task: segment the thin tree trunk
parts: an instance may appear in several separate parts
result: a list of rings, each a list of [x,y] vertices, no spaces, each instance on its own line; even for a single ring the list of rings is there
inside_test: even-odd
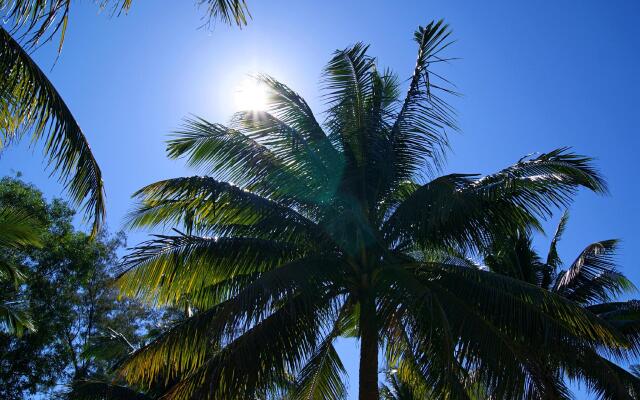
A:
[[[378,336],[376,320],[376,312],[374,299],[364,295],[360,305],[360,331],[361,341],[359,375],[359,400],[379,400],[378,377]]]

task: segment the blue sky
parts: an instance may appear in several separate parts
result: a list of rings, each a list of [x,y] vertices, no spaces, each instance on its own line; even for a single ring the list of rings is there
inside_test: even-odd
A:
[[[165,159],[164,140],[191,113],[215,122],[226,122],[235,109],[234,92],[247,73],[266,72],[300,92],[318,113],[323,110],[318,86],[321,70],[333,50],[361,41],[371,44],[370,53],[403,78],[409,78],[417,55],[411,34],[417,26],[442,17],[451,25],[457,42],[449,53],[462,59],[440,70],[454,81],[464,96],[454,101],[463,133],[452,135],[452,149],[446,172],[488,173],[513,163],[526,154],[570,145],[577,152],[597,158],[597,164],[609,181],[611,194],[605,197],[581,192],[571,210],[572,218],[559,251],[569,263],[586,244],[600,239],[621,238],[624,244],[619,259],[627,275],[640,284],[640,271],[633,252],[640,247],[637,173],[631,169],[640,146],[638,131],[640,72],[640,3],[635,1],[527,2],[497,1],[338,1],[248,0],[254,20],[242,30],[218,24],[214,29],[199,29],[202,14],[188,1],[136,1],[128,15],[111,18],[89,2],[78,2],[72,13],[62,55],[49,74],[86,133],[104,173],[108,203],[108,225],[113,231],[121,228],[124,216],[131,206],[130,194],[143,185],[165,178],[193,174],[180,163]],[[34,183],[50,196],[64,196],[60,186],[43,171],[45,166],[38,152],[25,144],[7,149],[0,159],[0,174],[22,171],[24,179]],[[342,343],[343,356],[352,373],[351,386],[356,388],[355,344]],[[55,45],[37,51],[35,57],[47,72],[53,65]],[[145,233],[130,233],[130,245],[144,239]]]

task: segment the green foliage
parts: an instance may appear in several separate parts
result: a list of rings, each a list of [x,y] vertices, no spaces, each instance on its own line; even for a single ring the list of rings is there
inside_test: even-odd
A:
[[[118,281],[123,293],[160,305],[188,304],[191,315],[130,355],[117,369],[118,379],[144,391],[164,384],[163,399],[241,399],[278,396],[284,389],[286,399],[340,399],[345,395],[344,368],[332,345],[337,336],[356,337],[361,341],[360,399],[378,399],[378,350],[383,349],[388,364],[396,366],[398,379],[423,397],[466,399],[483,389],[500,399],[530,398],[539,391],[559,399],[568,394],[557,370],[602,389],[608,397],[628,395],[627,379],[603,383],[604,373],[614,367],[597,360],[600,350],[623,356],[635,339],[570,299],[527,282],[542,282],[541,261],[529,253],[537,266],[524,274],[509,265],[505,275],[481,270],[467,256],[482,253],[512,233],[540,227],[540,220],[568,205],[580,187],[604,194],[607,187],[590,159],[563,148],[524,158],[493,175],[456,174],[434,177],[443,167],[448,132],[456,129],[452,108],[444,101],[447,94],[455,94],[434,69],[448,59],[444,54],[450,43],[450,31],[443,22],[433,22],[415,31],[418,59],[405,96],[401,96],[400,78],[381,70],[363,43],[335,52],[323,73],[327,118],[319,123],[307,103],[294,91],[268,75],[255,77],[268,91],[267,110],[238,112],[227,127],[194,117],[168,141],[168,156],[182,159],[207,175],[169,179],[148,185],[134,194],[138,203],[130,216],[130,226],[174,228],[178,234],[157,236],[131,250]],[[579,269],[600,268],[592,250]],[[548,356],[549,365],[539,363],[541,352]],[[594,359],[603,368],[590,370]],[[526,239],[520,249],[526,254]]]
[[[41,246],[22,246],[5,250],[0,256],[1,262],[19,267],[23,280],[17,288],[13,282],[2,282],[3,293],[13,287],[16,300],[20,301],[23,311],[32,317],[35,332],[27,332],[21,337],[0,334],[0,351],[3,355],[0,365],[0,397],[4,399],[19,399],[28,394],[40,394],[49,397],[65,389],[60,385],[75,379],[104,373],[112,367],[114,360],[132,351],[110,343],[111,354],[95,352],[91,350],[104,336],[117,334],[128,338],[135,346],[144,340],[145,332],[155,328],[156,315],[132,301],[118,302],[116,292],[110,285],[113,267],[117,261],[115,252],[123,244],[122,235],[111,236],[101,233],[93,240],[86,234],[75,230],[72,224],[73,212],[66,203],[59,200],[47,202],[38,190],[15,179],[5,178],[0,181],[0,210],[10,205],[17,212],[10,215],[29,215],[33,224],[29,225],[39,239]]]
[[[637,291],[635,287],[618,269],[616,258],[618,240],[606,240],[593,243],[587,246],[566,270],[560,269],[564,264],[559,255],[557,247],[568,222],[568,212],[565,211],[552,238],[545,263],[533,248],[531,231],[525,229],[517,231],[496,240],[487,248],[484,257],[485,264],[494,272],[530,283],[569,300],[585,309],[614,328],[629,341],[629,346],[623,350],[598,352],[588,348],[576,349],[578,364],[561,368],[553,359],[555,355],[539,354],[535,356],[548,372],[547,382],[568,393],[561,380],[565,375],[571,379],[583,379],[590,390],[601,398],[636,398],[640,393],[640,380],[608,359],[627,361],[634,358],[640,353],[640,314],[637,300],[623,302],[615,301],[619,296]],[[531,386],[532,396],[540,396],[549,391],[548,386]]]

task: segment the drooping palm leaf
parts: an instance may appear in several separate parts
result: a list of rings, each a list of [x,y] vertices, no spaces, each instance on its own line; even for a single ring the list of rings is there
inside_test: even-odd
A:
[[[81,206],[87,217],[92,219],[92,231],[95,235],[105,218],[105,198],[102,174],[84,134],[67,106],[55,88],[43,72],[19,44],[11,36],[6,30],[0,27],[0,68],[2,72],[0,79],[0,133],[3,145],[29,134],[33,141],[43,140],[45,153],[51,168],[65,184],[73,202]]]

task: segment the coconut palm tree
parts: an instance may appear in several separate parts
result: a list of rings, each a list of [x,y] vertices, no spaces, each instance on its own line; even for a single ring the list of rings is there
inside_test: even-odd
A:
[[[346,396],[345,369],[333,344],[337,337],[355,337],[359,342],[359,400],[378,400],[379,350],[413,386],[426,387],[435,398],[468,398],[469,371],[502,399],[524,397],[531,386],[545,382],[528,356],[532,350],[571,356],[575,347],[623,349],[631,344],[608,324],[567,299],[524,282],[477,268],[461,256],[489,244],[494,237],[533,224],[548,216],[555,206],[566,204],[580,186],[602,194],[607,187],[589,159],[561,149],[524,159],[492,175],[451,174],[435,177],[444,165],[448,131],[456,128],[451,109],[443,97],[453,90],[433,69],[449,59],[443,54],[450,42],[450,30],[441,20],[419,28],[413,35],[419,49],[416,65],[403,97],[399,79],[389,71],[379,69],[363,43],[336,52],[324,70],[323,83],[327,108],[325,121],[320,124],[303,98],[284,84],[268,76],[256,77],[268,93],[268,110],[239,112],[227,126],[193,118],[167,143],[170,158],[182,158],[205,175],[169,179],[150,184],[134,194],[139,203],[129,219],[132,227],[173,227],[176,233],[155,236],[130,251],[118,281],[123,293],[163,306],[188,301],[194,314],[127,358],[118,374],[133,385],[148,386],[159,376],[177,379],[165,399],[246,399],[295,377],[294,388],[286,395],[292,399],[338,399]],[[573,356],[557,361],[581,374],[585,365]]]
[[[640,349],[640,308],[637,300],[617,301],[620,296],[637,290],[627,277],[619,271],[616,261],[616,253],[619,241],[615,239],[604,240],[589,244],[564,271],[562,267],[566,264],[560,258],[557,247],[567,226],[569,215],[566,211],[561,217],[550,244],[546,257],[540,257],[533,247],[532,230],[522,229],[498,239],[487,248],[483,263],[494,272],[527,282],[556,294],[571,301],[605,321],[620,332],[631,343],[628,354],[616,354],[624,361],[635,358]],[[583,349],[584,356],[590,358],[591,367],[585,375],[589,388],[603,398],[640,398],[640,381],[627,371],[607,358],[607,354],[600,354],[589,349]],[[608,385],[615,380],[628,392],[622,395]],[[556,375],[574,378],[572,370],[560,371]],[[558,380],[557,385],[564,385]]]
[[[68,107],[51,82],[30,56],[29,51],[59,34],[59,52],[64,40],[72,0],[0,0],[0,14],[3,18],[4,27],[0,27],[0,149],[29,135],[33,142],[43,142],[45,154],[50,166],[67,188],[72,200],[83,207],[86,216],[93,220],[92,230],[95,235],[105,217],[105,196],[101,170],[92,152],[84,133]],[[245,2],[241,0],[206,0],[198,2],[206,7],[208,17],[239,25],[245,25],[249,15]],[[100,3],[104,7],[111,7],[114,13],[126,12],[132,4],[131,0],[108,0]]]

